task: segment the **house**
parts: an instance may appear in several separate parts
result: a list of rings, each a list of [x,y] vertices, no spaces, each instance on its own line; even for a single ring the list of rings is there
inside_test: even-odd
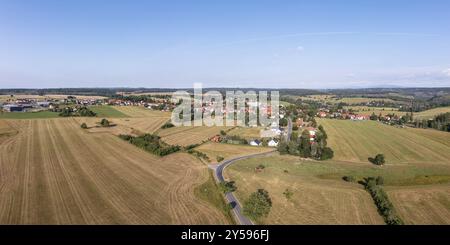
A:
[[[249,144],[253,146],[260,146],[261,145],[261,141],[256,139],[256,140],[249,141],[251,142]]]
[[[269,141],[268,144],[269,147],[277,147],[278,145],[278,141],[274,139],[273,139]]]
[[[221,142],[222,141],[222,137],[220,135],[216,135],[210,139],[212,140],[210,141],[217,143]]]
[[[317,129],[313,127],[308,127],[305,129],[309,131],[310,139],[310,141],[313,141],[316,135],[316,133]]]
[[[11,104],[6,104],[8,105],[3,105],[3,110],[7,111],[8,112],[19,112],[23,111],[23,107],[19,105]]]
[[[355,115],[355,116],[353,120],[369,120],[370,118],[370,116],[368,115]]]
[[[319,111],[317,115],[322,118],[325,118],[327,115],[327,113],[323,111],[320,111],[320,113]]]

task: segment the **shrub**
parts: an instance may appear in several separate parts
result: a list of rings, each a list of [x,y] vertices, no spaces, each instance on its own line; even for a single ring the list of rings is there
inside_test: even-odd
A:
[[[86,123],[82,123],[80,127],[83,129],[87,129],[88,128]]]
[[[217,156],[216,158],[217,162],[220,162],[224,160],[224,157],[220,156]]]
[[[378,154],[373,158],[369,157],[368,160],[372,163],[376,165],[384,165],[385,163],[385,158],[383,154]]]
[[[170,122],[167,122],[161,126],[161,129],[164,129],[174,127],[175,125]]]
[[[286,198],[286,199],[290,200],[292,197],[294,193],[290,190],[287,188],[283,193],[283,194]]]
[[[110,125],[110,124],[109,120],[105,119],[102,119],[100,123],[101,126],[104,127],[109,127]]]
[[[220,133],[220,135],[225,136],[226,134],[227,133],[223,130],[221,130]]]
[[[234,181],[224,181],[219,184],[219,188],[223,191],[222,192],[226,194],[227,193],[234,192],[237,188]]]
[[[380,176],[379,175],[376,179],[376,184],[379,185],[383,185],[384,183],[384,178]]]
[[[355,180],[356,179],[352,176],[344,176],[342,179],[345,181],[350,182],[354,182]]]

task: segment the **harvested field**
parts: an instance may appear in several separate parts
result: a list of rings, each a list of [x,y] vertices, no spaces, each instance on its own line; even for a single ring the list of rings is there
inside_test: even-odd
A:
[[[387,192],[397,211],[406,224],[414,224],[441,225],[443,224],[450,225],[450,185],[435,185],[433,186],[417,186],[398,188],[387,188]]]
[[[97,118],[74,118],[78,124],[85,123],[87,124],[89,132],[98,133],[111,133],[115,135],[125,134],[136,135],[148,133],[154,133],[161,128],[164,123],[170,119],[160,117],[150,117],[146,118],[109,118],[110,122],[116,126],[110,127],[97,127],[101,119]]]
[[[384,224],[383,220],[379,215],[370,195],[357,183],[347,183],[341,180],[326,180],[317,178],[313,173],[320,170],[324,167],[313,162],[300,160],[296,157],[290,156],[279,156],[275,154],[271,157],[261,157],[242,160],[230,166],[225,169],[226,176],[231,180],[236,181],[237,189],[236,193],[241,203],[253,192],[260,188],[267,190],[272,200],[273,205],[268,217],[258,221],[259,224]],[[288,200],[282,193],[288,188],[294,195]],[[255,168],[262,163],[265,167],[262,172],[256,172]]]
[[[398,116],[402,116],[406,114],[408,112],[400,111],[396,108],[392,108],[386,107],[383,108],[379,107],[357,106],[346,106],[345,109],[352,109],[355,113],[363,115],[369,115],[370,117],[374,112],[376,116],[379,116],[380,114],[384,116],[388,114],[394,114]]]
[[[399,128],[372,121],[359,121],[341,120],[319,119],[318,123],[323,125],[328,135],[328,144],[334,150],[335,154],[334,160],[364,162],[368,162],[368,157],[373,157],[379,153],[383,153],[386,157],[387,164],[394,164],[403,163],[407,164],[414,163],[425,163],[450,165],[450,139],[447,132],[441,132],[428,129],[424,132],[417,129],[403,128]]]
[[[248,140],[261,138],[261,130],[265,130],[264,129],[263,127],[237,127],[227,133],[229,135],[235,135],[239,136]]]
[[[171,115],[171,113],[169,112],[165,112],[147,109],[147,108],[135,106],[114,106],[113,108],[123,113],[129,117],[135,118],[150,117],[163,117],[169,119],[170,119]]]
[[[428,110],[413,114],[414,120],[425,120],[432,119],[437,115],[445,113],[450,112],[450,106],[446,107],[441,107]]]
[[[228,222],[223,213],[195,196],[194,189],[208,180],[208,170],[201,162],[188,154],[178,153],[160,158],[146,152],[110,134],[92,134],[82,130],[77,122],[70,118],[58,119],[8,121],[8,125],[19,130],[17,135],[11,136],[0,144],[0,224],[223,224]],[[0,121],[0,127],[4,128],[4,122]]]
[[[203,126],[195,127],[181,126],[179,127],[174,127],[158,131],[158,135],[161,136],[163,141],[167,143],[172,145],[176,145],[185,146],[193,144],[199,144],[210,139],[212,137],[220,133],[221,130],[226,130],[230,127],[209,127]]]
[[[226,144],[209,142],[204,144],[203,144],[195,149],[206,154],[210,158],[213,163],[217,163],[216,159],[218,155],[222,157],[226,160],[241,156],[259,153],[267,152],[275,150],[274,148],[264,147],[259,147],[244,145],[238,145]]]

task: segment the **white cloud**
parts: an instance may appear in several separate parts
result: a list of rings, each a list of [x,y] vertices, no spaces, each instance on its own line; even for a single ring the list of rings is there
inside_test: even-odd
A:
[[[304,47],[302,46],[297,46],[296,49],[298,52],[303,52],[304,51]]]
[[[442,71],[442,73],[446,76],[450,77],[450,68],[447,69]]]

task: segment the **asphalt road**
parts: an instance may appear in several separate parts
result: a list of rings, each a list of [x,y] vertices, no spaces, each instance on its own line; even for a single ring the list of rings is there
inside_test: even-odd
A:
[[[272,151],[263,153],[261,153],[253,154],[239,157],[223,161],[220,165],[212,166],[211,164],[210,166],[214,171],[214,172],[216,179],[219,183],[225,181],[224,177],[223,176],[223,170],[228,166],[232,164],[237,161],[250,158],[269,154],[274,152],[275,150]],[[225,194],[226,200],[227,198],[228,203],[232,203],[233,207],[232,211],[235,217],[239,224],[244,225],[253,225],[253,222],[242,214],[241,209],[242,211],[242,208],[239,202],[235,196],[232,192]]]

